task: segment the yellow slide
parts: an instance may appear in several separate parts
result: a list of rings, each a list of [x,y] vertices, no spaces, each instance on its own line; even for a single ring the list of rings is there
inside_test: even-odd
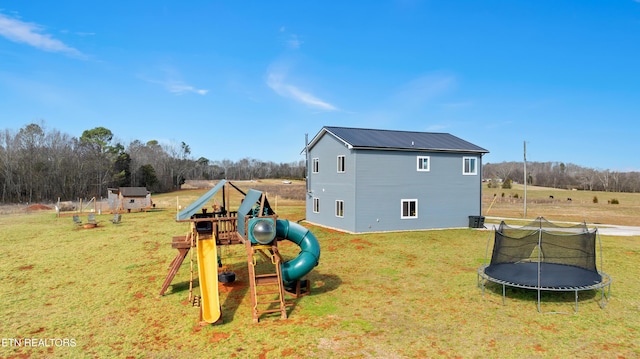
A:
[[[203,320],[209,323],[213,323],[219,320],[221,316],[221,311],[219,302],[218,285],[217,254],[216,240],[212,235],[213,238],[197,241],[197,251],[198,269],[199,283],[201,290],[201,307]]]

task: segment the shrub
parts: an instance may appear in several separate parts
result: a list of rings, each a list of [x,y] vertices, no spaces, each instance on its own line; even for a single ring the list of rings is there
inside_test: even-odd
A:
[[[619,203],[618,199],[617,199],[614,198],[610,200],[609,203],[612,204],[619,204]]]
[[[519,196],[516,192],[513,196],[513,198],[518,199],[519,197]]]
[[[496,179],[492,179],[488,181],[488,188],[500,188],[501,186],[500,181],[499,181]]]
[[[504,189],[511,189],[512,187],[512,181],[511,179],[507,179],[503,182],[502,187]]]
[[[598,199],[597,196],[594,196],[592,201],[593,201],[594,204],[597,204],[598,203]]]

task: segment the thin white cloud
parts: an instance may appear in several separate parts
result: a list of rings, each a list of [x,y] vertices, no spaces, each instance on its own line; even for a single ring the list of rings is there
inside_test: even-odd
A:
[[[290,48],[295,49],[299,49],[300,47],[303,43],[303,41],[299,39],[297,35],[293,34],[291,35],[290,35],[288,40],[287,43]]]
[[[299,49],[304,42],[300,38],[297,34],[295,34],[288,32],[285,26],[281,26],[279,30],[281,34],[281,38],[284,42],[288,48],[296,50]],[[283,36],[286,36],[286,38],[282,39]]]
[[[52,37],[50,34],[44,33],[43,27],[37,24],[24,22],[16,18],[9,17],[0,13],[0,36],[17,43],[23,43],[44,51],[50,52],[61,53],[78,58],[86,58],[86,55],[74,48],[67,45],[61,41]]]
[[[160,67],[161,72],[164,74],[164,79],[160,80],[150,78],[146,76],[142,75],[139,77],[148,82],[159,85],[169,92],[174,94],[181,95],[187,93],[194,93],[200,95],[206,95],[210,90],[197,88],[184,82],[176,69],[170,66],[165,65]],[[153,76],[157,78],[161,76]]]
[[[164,84],[168,91],[176,94],[189,93],[187,92],[195,93],[201,95],[206,95],[209,91],[205,89],[199,89],[181,82],[169,81]]]
[[[210,91],[206,89],[199,89],[180,81],[176,80],[157,80],[145,79],[147,82],[160,85],[165,88],[169,92],[174,94],[181,95],[187,93],[194,93],[200,95],[205,95]]]
[[[334,111],[339,110],[335,106],[318,98],[310,93],[304,91],[293,85],[286,83],[284,76],[282,73],[272,71],[267,74],[267,85],[277,93],[278,95],[289,98],[313,108],[328,111]]]

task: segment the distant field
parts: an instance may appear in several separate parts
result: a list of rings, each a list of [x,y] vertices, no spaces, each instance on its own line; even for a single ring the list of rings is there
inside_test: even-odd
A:
[[[534,219],[541,216],[550,220],[561,221],[581,222],[585,221],[589,224],[610,224],[640,226],[640,193],[624,193],[593,191],[575,191],[532,186],[527,186],[527,194],[526,219]],[[489,188],[483,183],[482,215],[494,217],[517,218],[524,218],[524,189],[522,185],[515,184],[512,189]],[[281,180],[260,180],[258,181],[243,181],[237,182],[238,186],[246,188],[250,187],[269,193],[269,198],[277,197],[282,200],[305,201],[305,181],[294,181],[290,184],[284,185]],[[617,200],[619,204],[611,204],[612,200]]]
[[[537,313],[535,292],[507,288],[506,305],[502,305],[502,287],[489,287],[483,297],[477,285],[477,268],[484,262],[490,230],[461,229],[351,235],[308,225],[321,244],[320,264],[307,276],[313,285],[311,295],[292,301],[288,320],[264,316],[258,325],[252,323],[247,276],[246,255],[242,246],[220,248],[222,263],[235,271],[238,279],[233,285],[219,286],[224,325],[200,327],[197,309],[188,302],[190,267],[188,257],[164,297],[157,296],[169,265],[177,251],[170,246],[172,236],[186,234],[189,224],[174,222],[176,209],[186,207],[207,190],[200,189],[153,196],[158,209],[148,212],[125,213],[119,225],[110,224],[111,214],[98,215],[98,229],[79,229],[69,217],[56,218],[53,210],[23,212],[0,215],[0,251],[4,258],[0,263],[0,318],[0,358],[72,357],[77,358],[384,358],[627,358],[640,357],[640,276],[636,275],[640,252],[640,237],[602,236],[604,261],[602,269],[613,278],[611,297],[605,309],[599,307],[600,292],[580,292],[579,313],[573,313],[574,293],[543,293],[542,310],[567,312],[566,316]],[[592,194],[558,191],[529,189],[528,198],[540,201],[541,215],[556,221],[570,209],[588,205]],[[273,185],[268,199],[281,217],[296,220],[304,218],[304,202],[284,198],[291,185],[272,183],[237,183],[243,190],[260,185]],[[615,214],[638,197],[615,194],[621,205],[607,205],[613,194],[598,194],[597,213],[608,221],[627,217]],[[488,214],[517,217],[521,203],[504,201],[494,204]],[[300,249],[288,242],[282,242],[281,250],[286,259],[296,256]],[[547,191],[554,193],[554,201],[542,203]],[[241,197],[231,191],[232,206],[237,206]],[[536,218],[535,205],[531,202],[528,217]],[[493,194],[485,193],[485,213]],[[24,345],[24,339],[44,345]],[[572,203],[563,203],[571,193]],[[23,340],[20,347],[11,340]],[[516,193],[517,189],[496,192]]]
[[[527,219],[534,219],[540,216],[557,221],[586,222],[590,224],[608,224],[640,226],[640,193],[624,193],[593,191],[575,191],[532,186],[527,186]],[[489,188],[483,183],[482,216],[524,219],[524,189],[522,185],[515,184],[512,189]],[[243,190],[253,188],[267,193],[272,206],[280,205],[287,206],[298,205],[304,207],[306,183],[300,180],[285,184],[279,179],[268,179],[251,181],[231,181]],[[188,189],[168,194],[154,195],[153,200],[158,206],[175,210],[180,203],[185,206],[200,196],[208,188],[212,187],[218,181],[195,181],[197,186],[184,186]],[[28,204],[0,206],[0,214],[21,213],[28,211]],[[304,208],[299,211],[299,219],[304,219]],[[619,204],[611,204],[612,200],[616,200]],[[49,202],[48,206],[52,209],[54,204]]]
[[[278,195],[280,198],[294,200],[305,200],[305,193],[306,186],[304,181],[296,180],[268,179],[261,179],[263,180],[243,181],[231,181],[239,187],[242,188],[251,188],[275,195]],[[187,181],[189,182],[181,187],[184,189],[194,189],[211,188],[219,181]]]
[[[551,220],[580,222],[585,221],[590,224],[610,224],[640,226],[640,193],[623,193],[592,191],[574,191],[531,186],[527,186],[527,218],[533,219],[540,216]],[[524,189],[522,185],[514,185],[512,189],[488,188],[484,185],[483,190],[483,215],[512,218],[523,218],[524,212]],[[613,200],[617,200],[619,204],[612,204]]]
[[[532,186],[527,186],[527,208],[526,218],[533,219],[541,216],[550,220],[580,222],[585,221],[590,224],[611,224],[640,226],[640,193],[622,193],[595,191],[575,191]],[[516,218],[524,218],[524,189],[522,185],[514,184],[512,189],[489,188],[483,183],[482,215],[495,217]],[[305,181],[294,181],[290,184],[284,185],[281,180],[260,180],[258,181],[239,181],[236,185],[246,188],[250,187],[269,193],[269,198],[278,198],[284,200],[294,200],[305,201]],[[617,200],[619,204],[611,204],[612,200]],[[216,182],[210,182],[210,187]]]

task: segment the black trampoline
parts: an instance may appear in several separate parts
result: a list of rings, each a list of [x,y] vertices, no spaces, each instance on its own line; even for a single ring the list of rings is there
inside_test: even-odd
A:
[[[559,226],[540,217],[534,221],[522,227],[514,227],[502,222],[497,229],[494,228],[494,242],[490,264],[486,264],[490,241],[489,237],[485,259],[485,264],[478,269],[478,283],[483,292],[488,281],[502,285],[504,305],[506,294],[506,287],[512,287],[538,290],[538,311],[540,311],[540,291],[558,291],[575,292],[575,311],[578,311],[578,292],[588,290],[601,290],[600,305],[603,309],[609,296],[611,279],[607,274],[598,270],[596,266],[596,238],[600,243],[597,229],[589,230],[586,223],[574,226]],[[600,262],[602,257],[600,249]]]

